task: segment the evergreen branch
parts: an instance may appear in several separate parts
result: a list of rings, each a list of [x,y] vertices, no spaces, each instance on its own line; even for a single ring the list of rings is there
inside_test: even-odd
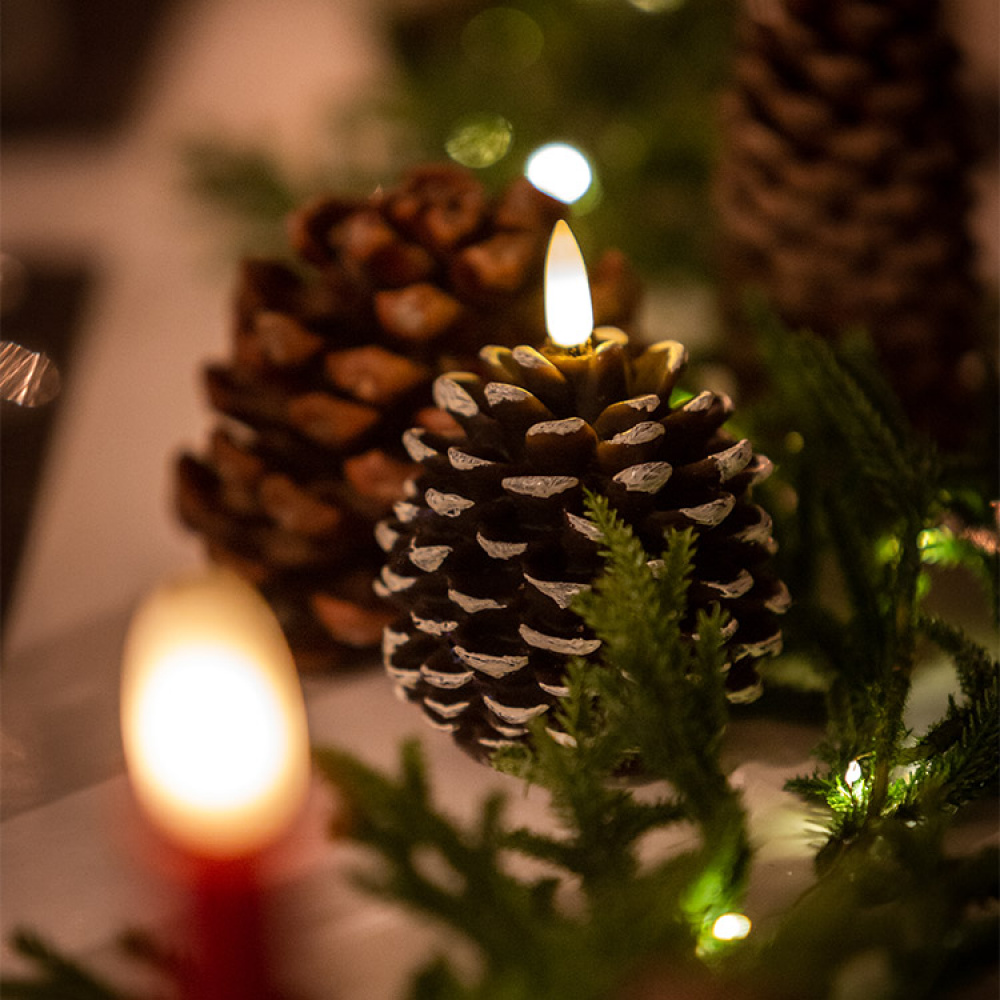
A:
[[[913,441],[903,427],[891,427],[870,393],[841,361],[833,348],[825,341],[811,333],[787,334],[774,317],[758,310],[756,321],[765,336],[771,371],[785,373],[781,383],[787,391],[791,386],[790,398],[804,427],[814,424],[817,413],[823,417],[822,431],[845,444],[848,453],[839,457],[856,477],[875,492],[887,513],[913,523],[921,520],[932,502],[934,486],[938,479],[936,462],[931,454]],[[866,381],[868,385],[877,384],[877,375],[872,371]],[[879,390],[880,399],[888,397],[889,392],[884,387]]]
[[[280,222],[298,203],[298,192],[287,176],[274,153],[257,146],[220,146],[214,138],[190,139],[181,150],[186,184],[193,195],[239,217],[244,215],[270,222]]]
[[[1000,660],[992,656],[989,651],[969,637],[964,631],[936,616],[920,613],[915,620],[916,627],[951,657],[956,669],[963,693],[970,698],[975,698],[983,689],[991,684],[995,687],[1000,665]]]
[[[545,963],[544,927],[559,928],[560,920],[546,901],[549,895],[506,874],[499,855],[503,845],[500,833],[501,804],[495,799],[485,803],[478,832],[465,833],[433,807],[430,801],[421,754],[416,743],[407,743],[402,750],[401,778],[395,782],[344,753],[331,749],[317,750],[316,759],[319,768],[346,798],[355,820],[352,836],[376,850],[386,864],[386,871],[359,879],[367,889],[416,908],[459,931],[479,945],[490,968],[525,968],[539,974]]]
[[[761,996],[785,998],[832,996],[837,984],[846,988],[853,960],[876,953],[884,959],[884,981],[877,987],[857,985],[844,991],[845,996],[877,995],[907,1000],[930,1000],[947,995],[995,967],[998,924],[995,907],[998,888],[997,849],[992,848],[972,857],[955,860],[943,856],[940,845],[941,823],[909,827],[903,821],[882,823],[877,850],[848,854],[784,915],[775,933],[753,952],[744,953],[743,978],[755,977]]]
[[[129,996],[88,972],[80,965],[57,952],[53,946],[32,931],[21,929],[13,934],[11,943],[15,951],[38,968],[38,978],[3,977],[0,981],[0,996],[14,1000],[129,1000]]]
[[[375,850],[387,870],[380,875],[358,878],[362,885],[443,922],[477,945],[484,961],[475,983],[464,984],[442,959],[434,960],[416,979],[411,996],[444,1000],[475,997],[479,1000],[564,1000],[569,995],[585,1000],[602,1000],[615,990],[639,959],[651,954],[670,955],[690,961],[692,938],[680,916],[680,901],[698,872],[689,859],[662,866],[651,875],[602,880],[592,886],[588,905],[575,915],[560,913],[555,904],[556,879],[521,881],[506,873],[499,853],[514,846],[558,864],[564,861],[557,842],[519,830],[504,835],[500,806],[495,798],[485,806],[477,830],[465,832],[431,806],[416,746],[410,744],[399,780],[388,779],[346,754],[332,750],[317,751],[317,765],[343,795],[355,818],[352,835]],[[645,807],[637,811],[647,825],[664,818]]]
[[[913,780],[916,802],[932,797],[927,792],[927,786],[934,788],[933,802],[924,805],[924,813],[931,812],[940,800],[956,808],[971,801],[995,794],[1000,786],[1000,761],[997,754],[997,747],[1000,740],[1000,699],[995,679],[992,687],[985,690],[975,699],[960,707],[950,698],[948,712],[918,743],[916,752],[926,754],[926,758]]]
[[[723,632],[726,616],[718,607],[698,615],[694,640],[684,637],[680,626],[687,614],[687,588],[695,557],[695,535],[691,530],[668,533],[659,571],[655,573],[642,546],[602,496],[587,495],[587,513],[602,535],[606,569],[591,591],[581,594],[573,606],[602,640],[602,668],[595,675],[602,705],[620,706],[608,712],[625,720],[645,776],[665,779],[677,791],[680,804],[701,829],[706,869],[718,876],[719,892],[701,893],[701,881],[692,886],[686,909],[696,924],[704,919],[714,900],[738,895],[749,858],[744,816],[739,801],[721,771],[718,755],[727,716],[723,674],[725,659]]]

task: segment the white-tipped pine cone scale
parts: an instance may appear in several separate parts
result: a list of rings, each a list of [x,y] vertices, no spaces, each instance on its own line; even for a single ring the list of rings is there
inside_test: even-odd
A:
[[[653,555],[662,551],[666,529],[691,527],[699,534],[687,628],[693,633],[697,610],[719,602],[729,613],[727,686],[732,700],[750,700],[760,692],[754,661],[781,648],[777,616],[788,606],[788,593],[769,567],[774,548],[768,515],[750,500],[751,487],[769,474],[772,463],[722,428],[733,407],[727,397],[707,391],[672,405],[671,396],[687,355],[682,345],[665,340],[632,357],[621,339],[611,337],[589,355],[489,347],[480,354],[492,378],[454,372],[436,380],[434,398],[462,430],[453,437],[418,428],[405,436],[408,454],[420,467],[410,498],[379,526],[378,536],[388,558],[377,588],[402,614],[384,633],[383,655],[386,671],[404,697],[421,705],[430,722],[478,758],[525,736],[530,720],[547,714],[550,731],[565,742],[551,709],[567,692],[563,673],[570,657],[600,655],[600,643],[570,606],[575,595],[589,588],[602,570],[599,532],[585,516],[584,490],[605,495]]]

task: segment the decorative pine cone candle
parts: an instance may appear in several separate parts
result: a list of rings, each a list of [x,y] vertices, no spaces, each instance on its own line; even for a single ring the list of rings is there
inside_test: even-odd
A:
[[[210,403],[222,418],[204,455],[184,454],[178,465],[177,504],[182,520],[202,537],[212,559],[231,566],[258,586],[279,617],[301,670],[323,670],[358,658],[356,650],[376,646],[393,612],[373,594],[371,584],[383,560],[372,533],[376,521],[388,513],[414,468],[399,439],[412,423],[432,429],[441,418],[432,407],[431,382],[442,371],[474,365],[478,349],[488,342],[542,341],[542,270],[546,239],[565,207],[521,179],[492,201],[471,173],[456,167],[431,165],[410,170],[399,184],[364,199],[328,198],[301,209],[289,222],[297,267],[270,260],[246,262],[237,294],[232,356],[204,370]],[[627,323],[637,300],[637,285],[620,255],[607,254],[594,277],[594,298],[607,322]]]
[[[787,589],[769,573],[769,559],[774,549],[769,516],[750,501],[750,486],[769,475],[770,462],[721,427],[732,410],[729,398],[707,391],[673,404],[670,399],[687,355],[682,345],[665,340],[632,357],[620,331],[597,331],[597,349],[578,355],[556,347],[486,347],[481,354],[489,376],[453,372],[437,378],[434,400],[457,424],[451,435],[419,426],[406,432],[405,445],[420,469],[409,494],[378,527],[378,539],[388,555],[378,587],[403,613],[383,634],[384,665],[401,693],[421,705],[428,719],[478,758],[526,734],[526,724],[565,696],[564,670],[569,657],[596,654],[600,644],[569,605],[576,594],[589,586],[602,570],[596,529],[584,515],[584,489],[604,495],[652,553],[662,551],[665,529],[691,526],[698,534],[696,565],[689,592],[691,623],[697,611],[717,601],[730,612],[728,686],[733,700],[749,700],[759,692],[754,660],[781,648],[776,616],[788,605]]]

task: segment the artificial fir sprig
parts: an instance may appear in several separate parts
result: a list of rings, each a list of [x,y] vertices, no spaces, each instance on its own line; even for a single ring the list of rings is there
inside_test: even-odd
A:
[[[11,937],[12,948],[33,966],[36,974],[32,977],[6,976],[0,981],[0,994],[7,1000],[136,1000],[63,955],[48,942],[33,931],[20,930]]]
[[[740,903],[750,858],[744,812],[718,761],[726,715],[722,671],[724,661],[721,611],[699,615],[695,637],[685,636],[686,596],[696,540],[692,532],[671,532],[661,559],[654,561],[604,498],[589,496],[588,513],[603,537],[606,571],[576,606],[603,643],[603,662],[574,661],[568,675],[569,694],[556,709],[565,731],[556,735],[535,719],[530,745],[497,752],[494,764],[547,788],[561,829],[553,837],[528,829],[502,830],[500,801],[488,800],[477,832],[463,832],[433,808],[415,747],[405,749],[401,779],[394,783],[340,752],[320,750],[317,762],[348,800],[357,819],[353,836],[375,849],[387,868],[382,874],[365,878],[369,887],[437,918],[475,942],[483,959],[480,979],[467,993],[442,961],[424,971],[415,996],[601,997],[651,955],[672,955],[681,966],[695,964],[694,949],[716,917]],[[642,865],[638,848],[646,833],[681,819],[694,822],[702,836],[699,850],[650,865]],[[506,873],[504,851],[526,854],[549,864],[554,876],[525,883]],[[642,801],[618,779],[638,770],[646,781],[665,780],[671,789],[654,801]],[[557,902],[556,887],[580,885],[584,897],[571,908]],[[428,854],[436,859],[434,874],[425,867]]]
[[[654,561],[604,497],[587,494],[587,512],[601,533],[606,569],[591,591],[579,594],[573,605],[602,641],[601,663],[575,662],[571,672],[570,697],[560,712],[572,741],[557,741],[540,721],[533,727],[533,745],[500,752],[493,760],[501,768],[544,786],[552,794],[553,807],[578,841],[560,843],[522,832],[519,847],[550,858],[565,850],[578,863],[567,866],[582,877],[585,887],[616,876],[616,864],[634,872],[637,840],[652,827],[685,815],[700,827],[705,850],[716,852],[705,864],[713,888],[691,887],[690,916],[699,927],[737,900],[749,857],[742,807],[720,768],[718,754],[727,715],[723,679],[723,612],[699,615],[693,641],[681,631],[687,610],[686,594],[697,539],[691,530],[669,533],[661,559]],[[666,781],[678,797],[648,804],[607,785],[630,762],[648,779]],[[581,867],[581,859],[592,859],[588,868]]]
[[[797,504],[839,571],[846,601],[840,610],[819,598],[815,581],[799,575],[799,604],[790,617],[792,645],[807,627],[830,642],[824,653],[812,644],[829,677],[827,740],[818,753],[830,768],[790,783],[790,788],[829,805],[831,841],[821,860],[837,855],[839,847],[876,831],[881,820],[902,810],[928,815],[945,802],[955,805],[996,783],[996,760],[981,750],[995,740],[996,661],[962,632],[922,612],[928,535],[942,516],[948,495],[943,466],[930,448],[911,434],[876,372],[864,366],[864,352],[838,350],[808,333],[793,334],[765,317],[770,368],[786,409],[786,419],[801,437],[801,456],[796,463]],[[950,708],[948,717],[913,747],[904,723],[918,641],[925,634],[954,658],[967,704]]]
[[[435,808],[429,796],[421,756],[416,743],[403,747],[401,777],[395,781],[362,764],[349,754],[325,749],[317,752],[318,767],[334,784],[354,815],[353,837],[373,849],[382,863],[381,871],[358,876],[365,887],[444,924],[477,946],[481,963],[476,979],[466,983],[443,958],[436,959],[417,976],[411,996],[423,998],[466,998],[520,1000],[561,1000],[568,997],[607,998],[624,973],[654,949],[692,960],[694,945],[689,927],[680,919],[680,898],[692,875],[691,862],[675,861],[651,877],[626,877],[601,894],[603,906],[587,908],[582,914],[558,904],[555,896],[563,878],[520,879],[509,873],[505,853],[512,846],[502,827],[502,800],[493,796],[484,803],[475,829],[464,830]]]

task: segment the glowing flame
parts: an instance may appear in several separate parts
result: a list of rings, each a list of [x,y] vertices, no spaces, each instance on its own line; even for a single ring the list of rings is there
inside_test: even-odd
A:
[[[593,309],[586,269],[580,249],[567,223],[561,220],[555,225],[547,252],[545,271],[545,315],[548,334],[556,345],[566,348],[578,347],[588,341],[593,331]]]
[[[216,570],[199,577],[166,585],[154,593],[135,615],[126,641],[121,700],[122,733],[127,766],[137,800],[158,829],[170,839],[201,854],[216,857],[237,857],[264,847],[287,828],[304,803],[309,779],[309,753],[305,710],[291,654],[273,614],[258,593],[227,570]]]
[[[717,918],[712,927],[712,936],[720,941],[731,941],[745,939],[750,932],[752,925],[748,917],[740,913],[731,912],[722,915]]]

